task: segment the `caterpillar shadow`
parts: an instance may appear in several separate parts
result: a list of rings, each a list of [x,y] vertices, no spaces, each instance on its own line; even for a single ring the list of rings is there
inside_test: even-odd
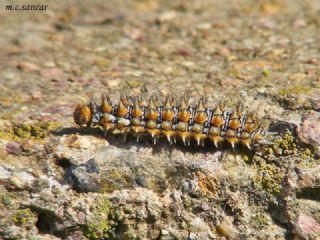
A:
[[[130,134],[125,137],[121,134],[114,134],[110,133],[105,136],[101,130],[97,128],[80,128],[73,127],[69,128],[64,128],[58,131],[52,131],[51,134],[58,136],[77,134],[83,136],[92,136],[108,140],[109,144],[116,147],[130,150],[133,146],[138,149],[142,149],[147,147],[152,148],[154,154],[160,153],[166,151],[171,155],[174,150],[177,150],[188,153],[203,153],[205,154],[218,152],[218,151],[231,154],[238,155],[244,155],[249,157],[249,161],[251,161],[256,152],[253,150],[251,150],[246,147],[239,144],[233,149],[229,143],[225,142],[221,143],[218,148],[213,145],[213,143],[208,140],[205,141],[203,145],[198,146],[195,141],[191,141],[189,145],[184,145],[182,140],[178,139],[173,143],[169,143],[166,138],[161,137],[157,139],[156,144],[154,144],[153,139],[147,135],[141,136],[139,141],[137,141],[136,137]]]

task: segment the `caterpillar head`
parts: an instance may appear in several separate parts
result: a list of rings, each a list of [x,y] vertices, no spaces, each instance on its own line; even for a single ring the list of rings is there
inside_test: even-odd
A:
[[[93,114],[92,110],[89,106],[82,103],[80,104],[78,104],[75,110],[73,115],[74,117],[74,122],[80,126],[85,126],[89,127],[92,121],[92,118]]]

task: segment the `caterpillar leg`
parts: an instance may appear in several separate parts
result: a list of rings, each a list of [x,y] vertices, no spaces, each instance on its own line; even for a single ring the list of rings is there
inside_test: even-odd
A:
[[[106,129],[104,132],[104,138],[107,138],[108,134],[108,131]]]
[[[123,135],[123,143],[126,143],[127,138],[127,134],[125,132]]]

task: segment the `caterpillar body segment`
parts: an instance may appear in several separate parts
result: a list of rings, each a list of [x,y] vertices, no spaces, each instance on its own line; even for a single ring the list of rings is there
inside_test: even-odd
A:
[[[213,107],[208,107],[207,98],[202,98],[194,105],[190,104],[189,98],[185,95],[181,97],[180,101],[176,102],[172,96],[168,96],[163,102],[153,95],[146,102],[139,96],[128,98],[125,94],[121,94],[120,100],[117,102],[111,101],[107,95],[103,95],[99,103],[92,101],[88,104],[79,104],[74,111],[74,119],[75,123],[82,127],[99,127],[103,129],[105,133],[110,132],[124,135],[124,139],[129,133],[136,137],[138,142],[144,134],[152,137],[155,144],[160,137],[166,138],[170,144],[174,143],[178,140],[182,141],[185,145],[189,145],[192,140],[198,145],[203,146],[206,141],[210,141],[215,147],[219,147],[223,142],[227,142],[233,148],[240,144],[250,149],[254,146],[267,141],[265,139],[266,132],[265,128],[261,126],[260,122],[254,114],[244,112],[243,104],[239,103],[234,110],[226,108],[224,102],[219,102]]]

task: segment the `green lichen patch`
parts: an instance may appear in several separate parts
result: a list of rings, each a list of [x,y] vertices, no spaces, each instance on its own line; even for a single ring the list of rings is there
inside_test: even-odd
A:
[[[101,69],[105,69],[109,67],[110,63],[110,61],[106,59],[100,59],[95,61],[95,65],[97,66]]]
[[[265,158],[270,160],[274,159],[278,159],[279,157],[292,156],[295,160],[297,165],[306,167],[310,167],[317,163],[318,161],[315,156],[315,151],[316,150],[311,147],[307,146],[302,146],[298,144],[296,138],[290,133],[286,133],[280,138],[275,139],[272,146],[267,147],[263,149],[263,154]]]
[[[255,163],[253,167],[255,172],[254,176],[252,180],[255,187],[263,189],[267,193],[272,195],[276,195],[280,193],[282,184],[285,174],[285,170],[281,168],[281,161],[290,155],[290,159],[293,159],[298,166],[303,167],[310,167],[314,165],[318,160],[316,160],[314,154],[313,150],[306,146],[302,146],[298,144],[294,136],[290,133],[286,133],[280,138],[275,139],[272,146],[267,147],[263,149],[263,154],[266,161],[262,160]]]
[[[263,69],[262,73],[264,77],[269,77],[272,71],[270,69],[266,68],[264,69]]]
[[[0,119],[7,120],[12,120],[14,116],[17,112],[17,110],[15,109],[11,109],[13,110],[9,110],[4,112],[0,114]]]
[[[45,123],[23,124],[20,125],[15,127],[13,131],[15,135],[19,137],[19,138],[23,138],[30,139],[30,138],[39,140],[44,138],[47,137],[50,132],[51,131],[57,129],[61,126],[58,122],[47,122]]]
[[[4,194],[1,196],[1,200],[3,204],[7,206],[11,204],[12,200],[8,194]]]
[[[292,86],[294,87],[284,88],[279,90],[278,93],[281,96],[291,95],[300,94],[304,94],[310,92],[312,89],[312,87],[308,86]]]
[[[285,174],[285,172],[281,170],[282,169],[274,164],[268,163],[267,164],[264,160],[254,164],[253,169],[255,173],[252,180],[255,187],[263,189],[263,190],[269,194],[276,195],[280,193],[282,184]]]
[[[252,224],[255,228],[259,229],[263,229],[267,224],[268,226],[269,221],[268,216],[264,213],[260,212],[258,213],[254,216],[251,219]]]
[[[11,218],[13,223],[17,225],[25,225],[29,222],[34,218],[34,216],[30,209],[28,208],[24,209],[20,209],[16,212],[13,214]]]
[[[15,134],[12,128],[7,128],[3,129],[0,129],[0,139],[11,141],[19,141],[20,138]]]
[[[244,153],[243,158],[243,160],[247,163],[249,163],[251,159],[251,158],[248,154]]]
[[[105,193],[109,193],[114,191],[114,190],[128,187],[132,187],[132,184],[130,178],[126,172],[116,169],[115,170],[111,170],[107,176],[102,177],[100,182],[101,188],[101,192]]]
[[[248,80],[253,78],[259,76],[263,75],[266,79],[270,75],[272,71],[276,71],[281,70],[283,66],[281,64],[277,64],[267,61],[261,61],[257,60],[259,61],[238,61],[233,63],[230,68],[228,72],[228,75],[234,77],[244,80]]]
[[[131,79],[133,80],[129,80],[127,83],[131,88],[135,88],[140,87],[143,85],[142,81],[135,79]]]
[[[10,107],[14,105],[15,104],[20,104],[24,102],[24,101],[23,97],[19,96],[13,96],[7,97],[9,96],[5,96],[0,98],[0,106],[5,107]],[[2,115],[1,116],[2,118]]]
[[[106,197],[102,196],[96,198],[96,201],[91,211],[93,216],[84,227],[84,233],[87,238],[91,240],[104,239],[108,239],[108,232],[111,228],[111,225],[108,218],[110,211],[112,206],[110,201],[106,198]]]
[[[27,124],[27,123],[19,125],[13,127],[9,127],[0,129],[0,139],[3,139],[9,141],[14,141],[19,142],[25,139],[41,140],[45,138],[49,135],[51,131],[55,130],[61,127],[61,123],[53,121],[52,122],[38,123]]]
[[[15,203],[18,197],[17,196],[15,193],[16,192],[9,192],[6,190],[0,189],[0,213],[2,208],[7,210],[15,205]]]

